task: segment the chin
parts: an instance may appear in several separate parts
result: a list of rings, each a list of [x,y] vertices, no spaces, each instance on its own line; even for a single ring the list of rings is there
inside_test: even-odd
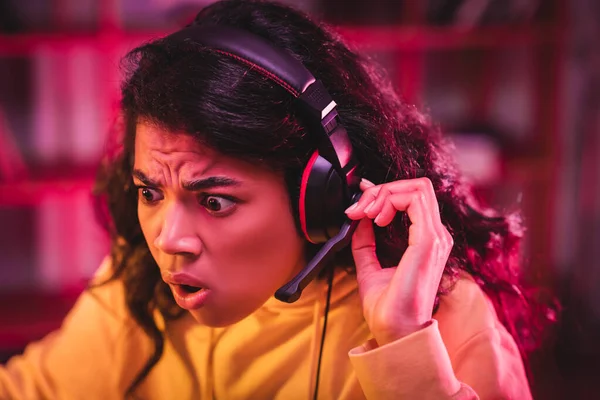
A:
[[[217,328],[232,325],[242,320],[251,314],[254,311],[247,312],[245,313],[238,310],[235,312],[230,311],[210,310],[205,308],[194,310],[189,310],[189,312],[194,319],[200,324],[211,327]]]

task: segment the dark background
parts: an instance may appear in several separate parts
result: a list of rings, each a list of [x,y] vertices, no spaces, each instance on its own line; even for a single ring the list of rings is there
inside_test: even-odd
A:
[[[593,0],[371,0],[367,1],[291,0],[285,1],[335,24],[352,45],[382,63],[400,94],[426,111],[455,142],[457,162],[465,174],[474,182],[481,197],[502,210],[522,209],[528,228],[523,255],[525,276],[541,288],[543,297],[557,296],[563,308],[543,347],[530,358],[534,396],[539,399],[597,398],[600,393],[595,377],[600,376],[600,216],[600,51],[600,3]],[[0,0],[0,362],[21,351],[24,345],[56,328],[107,250],[107,240],[94,222],[89,195],[96,166],[104,148],[104,140],[116,115],[120,74],[117,63],[126,51],[142,41],[174,30],[209,1],[157,0]]]

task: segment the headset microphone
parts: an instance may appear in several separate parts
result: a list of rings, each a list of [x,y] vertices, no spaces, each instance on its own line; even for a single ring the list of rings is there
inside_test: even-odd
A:
[[[339,232],[325,243],[317,253],[311,260],[293,279],[276,291],[275,296],[278,300],[289,303],[295,302],[301,295],[303,289],[321,272],[333,255],[341,250],[350,244],[353,234],[360,220],[353,220],[347,219],[343,224]],[[353,204],[360,198],[361,193],[357,193],[353,200]]]

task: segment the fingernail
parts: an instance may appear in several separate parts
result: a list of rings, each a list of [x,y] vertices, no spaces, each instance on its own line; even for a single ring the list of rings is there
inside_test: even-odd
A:
[[[370,186],[374,186],[376,185],[372,182],[366,179],[367,178],[363,178],[362,177],[361,182]]]
[[[379,222],[381,214],[379,214],[375,217],[374,222],[375,224],[379,225]]]
[[[355,203],[349,207],[345,210],[345,214],[346,213],[350,212],[354,210],[358,207],[358,203]]]
[[[363,211],[366,215],[370,209],[371,209],[374,204],[374,201],[372,201]]]

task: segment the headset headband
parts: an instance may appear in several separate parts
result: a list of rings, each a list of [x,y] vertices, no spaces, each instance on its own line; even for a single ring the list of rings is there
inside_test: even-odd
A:
[[[192,25],[168,36],[167,38],[185,41],[189,41],[207,46],[252,67],[257,67],[262,74],[275,81],[288,91],[295,97],[299,97],[315,80],[312,74],[298,61],[289,54],[271,44],[262,38],[234,28],[222,26],[200,26]]]
[[[238,29],[225,26],[203,26],[191,25],[166,37],[167,40],[174,40],[195,43],[206,46],[217,52],[232,58],[254,69],[283,88],[298,100],[299,109],[304,123],[311,131],[318,135],[317,139],[319,154],[332,164],[340,175],[345,175],[344,167],[351,161],[351,146],[345,130],[338,122],[336,105],[322,83],[315,78],[304,66],[301,62],[285,51],[273,45],[263,38]]]

